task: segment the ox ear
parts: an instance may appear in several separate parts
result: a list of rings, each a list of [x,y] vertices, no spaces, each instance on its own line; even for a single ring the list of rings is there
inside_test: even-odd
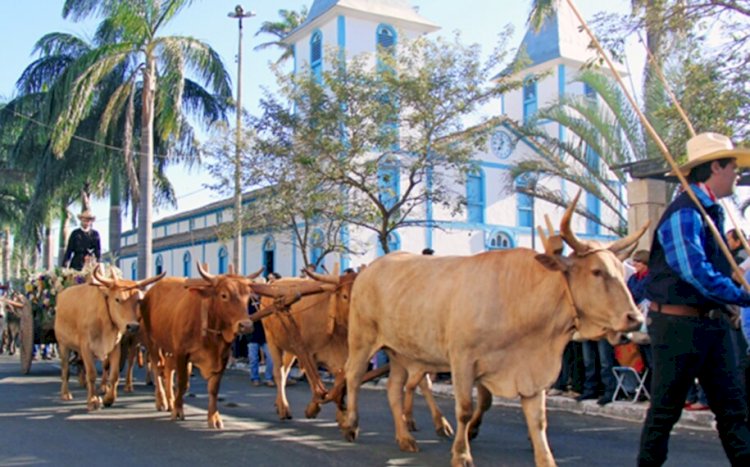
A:
[[[555,271],[565,272],[570,268],[565,258],[558,256],[554,255],[542,254],[536,254],[535,259],[545,267],[550,270]]]
[[[190,286],[186,285],[185,287],[190,293],[194,293],[198,294],[202,298],[210,298],[214,291],[214,287],[200,286]]]

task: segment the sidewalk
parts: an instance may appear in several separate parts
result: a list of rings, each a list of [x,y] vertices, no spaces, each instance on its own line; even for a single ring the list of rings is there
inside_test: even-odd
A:
[[[640,423],[644,420],[649,402],[640,402],[616,401],[600,407],[595,400],[587,400],[579,403],[573,398],[560,395],[560,396],[547,396],[547,409],[563,411],[585,415],[599,416],[631,421]],[[713,413],[709,411],[690,411],[684,410],[680,419],[676,426],[682,428],[696,430],[715,430],[713,423],[715,419]],[[436,381],[433,385],[433,393],[448,397],[453,397],[453,390],[451,385]],[[495,397],[493,401],[493,405],[520,407],[520,399],[511,400]],[[386,389],[387,379],[383,378],[377,384],[365,383],[362,388]]]

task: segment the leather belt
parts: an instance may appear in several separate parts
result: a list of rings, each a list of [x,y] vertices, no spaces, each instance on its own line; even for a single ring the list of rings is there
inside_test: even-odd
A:
[[[652,302],[649,307],[650,311],[658,312],[670,315],[692,317],[707,317],[711,309],[701,309],[693,306],[687,305],[661,304],[654,303]]]

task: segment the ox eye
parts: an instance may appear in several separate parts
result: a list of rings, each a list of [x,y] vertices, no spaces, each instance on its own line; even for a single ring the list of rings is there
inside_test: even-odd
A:
[[[593,271],[592,269],[592,274],[596,277],[603,277],[604,275],[603,271],[599,269],[594,269]]]
[[[229,297],[227,293],[222,293],[221,295],[220,293],[220,298],[223,300],[228,300]]]

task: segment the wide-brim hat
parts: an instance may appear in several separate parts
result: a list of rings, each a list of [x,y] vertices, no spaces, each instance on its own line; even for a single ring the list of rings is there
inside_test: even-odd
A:
[[[92,220],[92,221],[96,219],[92,212],[88,210],[85,210],[79,214],[77,216],[79,220],[88,219]]]
[[[693,168],[706,162],[724,158],[735,158],[738,167],[750,167],[750,149],[739,148],[735,148],[729,137],[716,133],[707,132],[699,134],[689,139],[686,145],[687,149],[687,153],[682,164],[678,166],[683,175],[688,175]]]

